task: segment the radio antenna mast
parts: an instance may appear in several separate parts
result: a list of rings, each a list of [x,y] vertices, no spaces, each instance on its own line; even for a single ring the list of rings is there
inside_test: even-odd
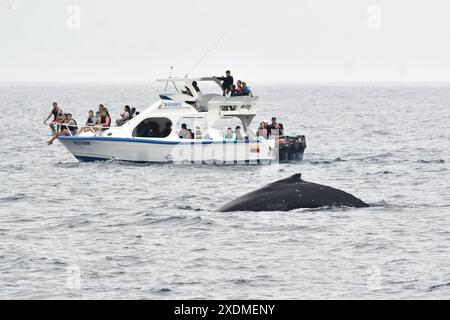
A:
[[[170,69],[169,79],[171,78],[172,76],[173,66],[171,66]],[[166,93],[168,85],[169,80],[168,81],[167,79],[164,91],[164,93]]]
[[[219,43],[224,37],[226,34],[227,33],[223,33],[219,38],[205,53],[197,62],[185,76],[186,79],[192,71],[203,61],[206,57]]]

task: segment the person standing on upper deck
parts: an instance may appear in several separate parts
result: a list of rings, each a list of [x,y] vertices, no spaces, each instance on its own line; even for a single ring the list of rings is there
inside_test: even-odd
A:
[[[222,81],[223,81],[222,84],[223,95],[225,96],[226,92],[227,89],[231,90],[231,86],[233,85],[234,81],[233,77],[231,75],[231,71],[229,70],[226,71],[226,76],[224,77],[218,77],[216,78]]]

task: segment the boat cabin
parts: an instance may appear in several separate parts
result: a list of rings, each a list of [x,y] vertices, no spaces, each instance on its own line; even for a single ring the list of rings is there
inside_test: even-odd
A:
[[[249,126],[256,114],[256,102],[259,97],[241,96],[222,96],[221,81],[214,77],[203,77],[201,78],[174,78],[160,79],[156,81],[165,83],[164,92],[159,95],[160,100],[120,127],[124,130],[128,129],[133,137],[152,138],[162,138],[179,139],[177,132],[181,129],[181,123],[186,123],[192,131],[194,138],[199,140],[204,139],[223,140],[224,128],[218,128],[217,124],[226,119],[238,118],[243,134],[250,138],[255,138],[255,134],[249,130]],[[204,92],[202,88],[211,88],[211,83],[218,93]],[[172,90],[170,94],[168,89]]]

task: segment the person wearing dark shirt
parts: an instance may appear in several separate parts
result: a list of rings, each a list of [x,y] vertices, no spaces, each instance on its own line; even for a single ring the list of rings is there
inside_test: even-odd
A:
[[[192,84],[193,88],[197,91],[195,92],[200,92],[201,91],[199,87],[198,86],[197,82],[195,81],[193,81]]]
[[[218,77],[216,78],[222,81],[223,81],[222,84],[223,95],[225,96],[226,88],[231,89],[232,84],[233,86],[234,81],[233,77],[231,75],[231,71],[229,70],[226,71],[226,76],[224,77]]]
[[[58,131],[56,126],[55,124],[58,117],[62,112],[61,108],[59,108],[57,103],[55,102],[53,102],[53,107],[47,118],[44,120],[44,124],[47,124],[47,122],[53,115],[53,119],[51,124],[49,125],[53,133],[57,132]]]
[[[185,86],[185,90],[182,90],[181,93],[185,95],[191,96],[192,97],[193,95],[189,87]]]
[[[137,112],[135,107],[133,107],[132,109],[131,107],[130,119],[137,115]]]

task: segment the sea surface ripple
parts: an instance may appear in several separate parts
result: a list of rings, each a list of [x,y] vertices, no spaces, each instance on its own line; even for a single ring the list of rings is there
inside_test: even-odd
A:
[[[94,299],[98,298],[137,299],[266,299],[390,298],[399,299],[448,298],[450,293],[450,94],[449,84],[350,84],[252,85],[253,91],[260,96],[258,114],[254,124],[275,114],[290,133],[306,134],[307,146],[303,163],[268,166],[149,165],[114,162],[78,163],[59,142],[47,147],[49,129],[42,123],[55,99],[81,123],[85,121],[86,111],[104,102],[116,117],[126,103],[140,110],[154,102],[158,88],[152,84],[0,84],[0,156],[0,299]],[[298,172],[307,180],[332,186],[349,192],[371,204],[371,208],[298,210],[289,212],[221,213],[214,211],[221,205],[247,192]]]

